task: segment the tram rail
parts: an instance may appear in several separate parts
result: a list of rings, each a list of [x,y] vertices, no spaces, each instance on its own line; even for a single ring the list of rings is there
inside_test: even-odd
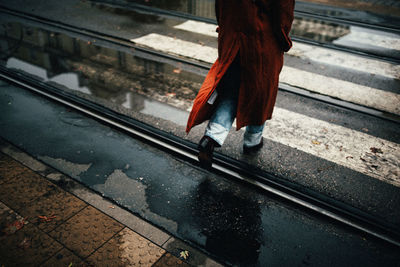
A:
[[[340,202],[318,193],[295,185],[273,174],[262,171],[246,163],[228,157],[220,153],[215,153],[215,159],[213,164],[212,171],[230,178],[245,182],[291,203],[328,218],[398,247],[400,247],[400,232],[393,226],[347,204]],[[82,113],[103,123],[133,136],[197,166],[197,156],[198,150],[196,145],[190,142],[162,131],[156,128],[106,108],[100,105],[79,97],[34,78],[17,71],[10,70],[0,65],[0,78],[14,84],[43,96]]]
[[[197,61],[182,57],[172,55],[143,47],[125,39],[115,36],[108,35],[100,32],[73,26],[63,23],[54,21],[40,17],[14,11],[4,7],[0,6],[0,12],[35,22],[55,28],[55,29],[74,33],[83,36],[96,39],[121,48],[128,49],[134,49],[145,54],[184,64],[196,68],[207,70],[210,68],[210,64]],[[287,92],[342,108],[373,116],[381,119],[397,123],[400,123],[400,116],[395,114],[360,105],[341,100],[333,97],[311,92],[306,89],[292,86],[280,82],[279,86],[279,90]]]
[[[308,18],[347,25],[352,26],[356,26],[365,27],[376,30],[395,33],[400,34],[400,28],[392,26],[387,26],[374,23],[368,23],[350,19],[349,18],[345,19],[331,15],[322,15],[300,10],[296,9],[295,12],[295,16],[298,17]],[[147,12],[155,13],[172,16],[178,16],[184,18],[197,20],[209,23],[213,23],[216,24],[216,20],[209,18],[196,16],[194,15],[182,12],[164,9],[131,2],[127,4],[125,1],[107,0],[95,0],[95,2],[111,4],[116,5],[127,8],[139,10]],[[302,2],[302,5],[307,6],[313,6],[317,5],[307,2]]]
[[[193,20],[217,25],[216,19],[214,19],[198,16],[182,12],[170,10],[134,3],[128,3],[110,0],[96,0],[95,2],[120,6],[121,8],[141,11],[156,14]],[[338,24],[348,26],[356,26],[368,29],[392,33],[396,34],[400,34],[400,28],[370,23],[363,22],[347,19],[340,18],[333,16],[329,16],[317,14],[300,10],[295,10],[295,17],[318,20],[325,22]],[[346,46],[315,41],[297,36],[292,36],[292,40],[310,45],[318,46],[344,52],[350,53],[355,55],[377,59],[393,63],[400,63],[400,59],[392,56],[385,56],[373,51],[368,51],[360,48],[358,49],[350,48]],[[308,5],[309,3],[305,2],[304,5]]]

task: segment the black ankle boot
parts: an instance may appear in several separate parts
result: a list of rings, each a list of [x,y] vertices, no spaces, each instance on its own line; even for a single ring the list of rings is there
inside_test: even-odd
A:
[[[263,139],[261,139],[260,143],[254,146],[249,147],[244,145],[243,146],[243,153],[246,154],[251,154],[256,152],[260,150],[263,146]]]
[[[211,138],[207,136],[203,136],[198,145],[199,153],[198,158],[201,166],[206,169],[211,169],[213,154],[214,149],[218,144]]]

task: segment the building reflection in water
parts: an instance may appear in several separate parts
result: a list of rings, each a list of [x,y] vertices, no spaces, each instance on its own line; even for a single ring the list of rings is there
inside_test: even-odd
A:
[[[163,62],[154,58],[149,58],[134,49],[123,51],[103,46],[91,40],[83,40],[66,35],[28,26],[18,23],[8,23],[3,25],[3,31],[0,37],[0,43],[3,51],[9,51],[3,57],[6,62],[6,67],[21,70],[47,82],[51,82],[61,88],[85,96],[89,96],[91,100],[101,103],[110,102],[117,106],[173,121],[179,125],[183,125],[187,115],[184,110],[188,109],[200,86],[204,76],[195,71],[190,72],[184,69],[177,63]],[[176,108],[181,109],[181,113]]]

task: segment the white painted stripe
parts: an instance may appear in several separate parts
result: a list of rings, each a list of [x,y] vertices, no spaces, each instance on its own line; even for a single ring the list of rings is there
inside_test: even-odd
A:
[[[264,131],[264,137],[300,150],[313,155],[400,187],[400,145],[395,143],[353,130],[282,109],[275,108],[274,116]],[[398,112],[399,95],[393,94],[387,94],[379,90],[358,85],[309,73],[292,68],[286,69],[281,78],[281,82],[286,82],[284,76],[288,76],[288,83],[325,94],[330,94],[348,101],[364,104],[377,101],[373,106],[382,108],[390,102],[391,112]],[[333,62],[338,66],[366,71],[374,70],[373,73],[393,78],[390,74],[400,67],[387,63],[356,57],[346,54],[300,44],[296,44],[298,48],[293,50],[294,55],[329,64]],[[217,49],[207,50],[207,54],[200,50],[205,47],[156,34],[152,34],[151,38],[147,36],[132,40],[136,43],[169,53],[201,60],[212,64],[217,56]],[[373,147],[381,149],[384,154],[375,154],[370,151]],[[298,82],[295,78],[300,76],[304,78]],[[311,143],[318,140],[319,145]],[[326,87],[327,89],[318,89],[318,87]],[[355,97],[354,92],[361,96]]]
[[[358,104],[400,115],[400,95],[390,92],[384,91],[361,85],[356,84],[346,81],[309,72],[286,66],[284,66],[280,75],[280,81],[291,85],[307,89],[307,90],[334,97]]]
[[[372,79],[376,74],[391,79],[400,79],[400,65],[396,65],[381,61],[362,57],[343,52],[333,50],[304,44],[296,42],[289,52],[289,55],[301,58],[312,62],[316,62],[343,68],[349,71],[358,71],[368,73],[370,74]]]
[[[303,59],[344,68],[370,73],[372,75],[380,75],[389,78],[396,79],[400,79],[400,66],[372,59],[370,59],[352,55],[348,53],[341,52],[328,49],[295,42],[292,49],[288,53],[289,55],[303,58]],[[190,21],[174,26],[179,29],[211,36],[215,36],[215,25],[211,24],[205,26],[203,22]],[[398,39],[387,37],[371,37],[375,41],[374,45],[379,44],[388,43],[389,46],[393,40],[397,45],[400,40]],[[363,37],[359,36],[358,39]],[[362,35],[362,33],[358,34]]]
[[[395,34],[381,33],[377,31],[372,30],[354,26],[350,26],[350,33],[344,36],[337,39],[333,43],[337,44],[356,43],[379,47],[396,50],[400,50],[400,36]]]
[[[263,135],[266,138],[324,159],[378,179],[396,186],[400,186],[400,145],[395,143],[360,132],[300,114],[279,108],[275,108],[273,119],[267,122]],[[376,148],[381,149],[383,153],[373,153],[370,148]]]
[[[218,33],[216,31],[216,25],[207,23],[190,20],[187,21],[181,24],[174,26],[174,28],[183,30],[185,31],[189,31],[209,36],[217,38],[218,37]]]
[[[137,44],[145,46],[161,51],[194,59],[210,63],[213,63],[217,58],[217,49],[206,46],[170,37],[161,35],[155,33],[151,33],[151,34],[131,40],[133,42]]]
[[[347,101],[371,107],[396,114],[400,114],[400,96],[397,94],[376,89],[337,79],[316,74],[285,66],[280,77],[280,81],[298,87],[308,90],[332,96]],[[157,34],[151,34],[133,40],[135,43],[149,47],[160,51],[204,61],[212,64],[217,58],[217,49],[203,46],[196,44]]]

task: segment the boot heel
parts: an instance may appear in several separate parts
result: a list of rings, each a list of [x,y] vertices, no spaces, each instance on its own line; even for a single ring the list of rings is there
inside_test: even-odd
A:
[[[206,169],[211,169],[212,164],[213,152],[216,142],[211,138],[207,136],[203,136],[199,143],[198,148],[199,150],[198,159],[200,163],[200,166]]]

